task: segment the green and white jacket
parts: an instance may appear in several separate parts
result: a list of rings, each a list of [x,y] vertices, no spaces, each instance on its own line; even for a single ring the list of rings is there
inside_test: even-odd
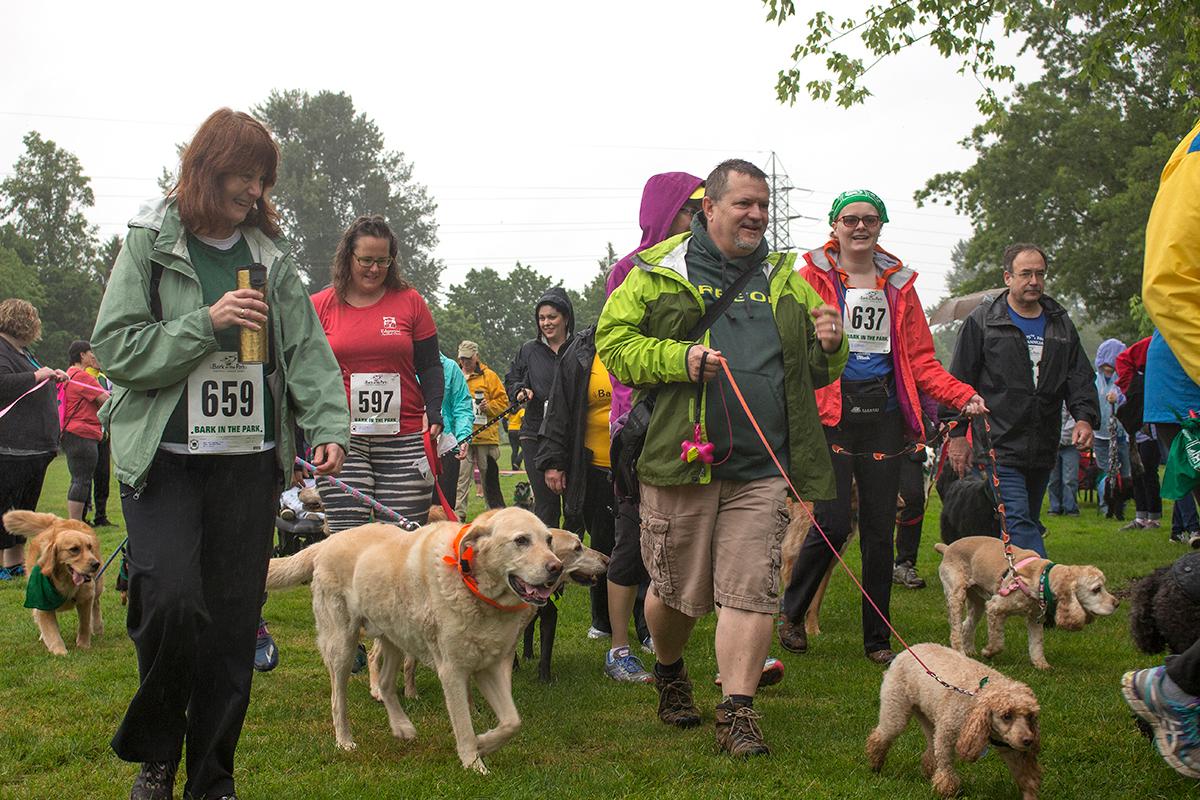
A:
[[[185,232],[174,199],[163,199],[143,207],[129,224],[130,229],[115,264],[101,304],[91,343],[115,390],[99,415],[111,434],[113,462],[119,482],[142,488],[169,418],[183,394],[189,374],[207,356],[219,349],[198,279],[189,259]],[[290,475],[296,446],[293,431],[297,423],[313,445],[333,443],[348,447],[349,419],[341,373],[284,241],[271,239],[254,226],[240,227],[254,258],[268,269],[267,299],[274,345],[275,371],[267,377],[275,404],[275,446],[281,470]],[[159,290],[163,320],[156,322],[150,308],[151,261],[163,267]]]
[[[712,468],[698,461],[688,463],[680,459],[680,442],[692,436],[696,390],[687,373],[686,354],[693,342],[682,340],[688,330],[702,318],[704,307],[700,293],[689,280],[686,259],[691,232],[682,233],[637,254],[634,269],[608,299],[597,326],[596,343],[601,362],[620,380],[635,389],[635,402],[645,390],[659,388],[644,449],[637,466],[641,482],[662,486],[710,483]],[[816,336],[810,311],[824,303],[816,291],[795,272],[795,254],[768,253],[761,264],[770,286],[770,305],[782,345],[784,374],[778,376],[786,398],[790,479],[804,500],[833,499],[835,488],[828,449],[816,406],[814,390],[838,379],[848,359],[846,339],[835,353],[824,353]],[[707,400],[703,399],[700,415],[702,429]],[[709,335],[706,331],[700,343],[709,345]]]

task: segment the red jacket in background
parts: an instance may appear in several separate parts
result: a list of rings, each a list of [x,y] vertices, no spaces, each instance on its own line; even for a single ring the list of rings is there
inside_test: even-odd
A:
[[[1145,372],[1147,352],[1152,337],[1146,337],[1130,346],[1120,353],[1117,357],[1114,365],[1117,373],[1116,384],[1124,394],[1129,395],[1134,374]]]
[[[82,438],[98,441],[102,439],[102,431],[97,412],[106,399],[106,393],[95,378],[81,367],[73,366],[67,372],[69,382],[64,389],[65,406],[64,417],[65,423],[64,432],[69,432]],[[87,384],[95,389],[86,388],[77,384]]]
[[[961,409],[976,392],[972,387],[952,377],[935,358],[933,341],[924,312],[914,287],[917,273],[903,265],[899,259],[876,246],[875,263],[888,274],[884,288],[891,315],[891,335],[893,366],[899,403],[908,437],[922,442],[929,438],[921,420],[920,392],[951,408]],[[840,307],[835,281],[840,281],[837,271],[838,250],[836,241],[831,240],[821,248],[805,253],[799,272],[830,306]],[[841,379],[816,390],[817,404],[823,425],[831,427],[839,424],[842,414]]]

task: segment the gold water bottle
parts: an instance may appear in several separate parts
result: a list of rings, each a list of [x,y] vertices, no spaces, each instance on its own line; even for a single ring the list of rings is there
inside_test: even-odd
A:
[[[247,364],[266,363],[269,356],[267,323],[264,323],[260,329],[256,331],[240,327],[239,362]],[[257,263],[237,269],[237,288],[242,289],[249,288],[263,293],[264,303],[266,299],[267,270],[265,266]]]

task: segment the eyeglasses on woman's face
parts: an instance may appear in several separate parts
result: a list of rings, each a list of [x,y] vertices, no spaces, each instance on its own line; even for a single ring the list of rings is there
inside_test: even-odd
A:
[[[848,230],[852,230],[858,227],[860,223],[868,230],[873,230],[879,227],[882,219],[876,215],[866,215],[862,216],[854,215],[844,215],[837,220]]]
[[[374,258],[355,255],[354,257],[358,265],[364,268],[369,268],[373,266],[377,266],[381,268],[388,268],[394,260],[390,257],[384,258]]]

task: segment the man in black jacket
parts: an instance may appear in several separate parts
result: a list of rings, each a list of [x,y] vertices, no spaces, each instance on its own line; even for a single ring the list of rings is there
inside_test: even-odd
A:
[[[1008,531],[1015,546],[1030,549],[1045,557],[1040,510],[1059,444],[1062,401],[1076,420],[1071,440],[1080,451],[1090,447],[1099,411],[1092,367],[1065,308],[1044,294],[1047,268],[1045,253],[1035,244],[1020,243],[1007,247],[1003,257],[1006,292],[975,309],[965,321],[958,337],[949,372],[955,377],[975,387],[990,409],[991,440],[995,449],[1000,501],[1004,504]],[[960,475],[968,468],[969,453],[964,426],[950,432],[949,459]]]

